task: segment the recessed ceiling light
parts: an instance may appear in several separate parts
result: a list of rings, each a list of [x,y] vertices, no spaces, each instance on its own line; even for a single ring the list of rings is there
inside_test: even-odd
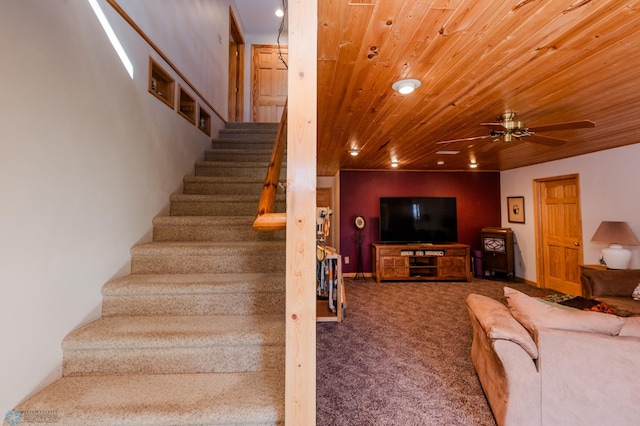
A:
[[[396,168],[397,168],[399,164],[398,160],[395,159],[391,161],[391,167]]]
[[[470,162],[469,167],[473,169],[477,168],[478,164],[476,163],[471,163]]]
[[[275,11],[275,15],[278,17],[283,17],[284,15],[284,11],[282,9],[278,9]]]
[[[397,91],[401,94],[408,94],[413,92],[416,88],[420,87],[421,83],[419,80],[413,79],[406,79],[395,82],[392,86],[392,88]]]
[[[444,161],[440,160],[441,161],[437,161],[437,165],[444,165]]]
[[[359,155],[360,150],[358,149],[351,149],[347,152],[352,156],[354,156],[354,157]]]

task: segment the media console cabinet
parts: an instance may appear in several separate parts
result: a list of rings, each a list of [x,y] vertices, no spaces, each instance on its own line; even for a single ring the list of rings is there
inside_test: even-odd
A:
[[[392,280],[403,281],[471,281],[470,256],[470,246],[462,244],[390,244],[372,243],[372,269],[377,282]]]

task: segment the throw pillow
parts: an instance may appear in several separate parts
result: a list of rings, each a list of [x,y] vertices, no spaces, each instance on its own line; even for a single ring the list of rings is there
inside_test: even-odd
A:
[[[640,300],[640,282],[635,288],[632,294],[632,298],[635,300]]]
[[[545,328],[615,335],[619,333],[624,323],[620,317],[613,315],[606,315],[598,312],[578,311],[569,311],[553,307],[512,288],[504,287],[504,293],[511,313],[533,336],[537,328]]]

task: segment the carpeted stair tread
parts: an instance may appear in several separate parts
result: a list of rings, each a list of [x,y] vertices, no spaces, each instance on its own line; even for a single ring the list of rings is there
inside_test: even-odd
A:
[[[264,179],[268,167],[269,161],[262,161],[258,162],[252,161],[199,161],[195,163],[195,172],[196,176],[250,176]],[[282,163],[281,177],[286,176],[286,163]]]
[[[157,254],[161,255],[166,254],[209,255],[229,255],[251,251],[278,251],[285,250],[285,241],[259,241],[255,242],[239,241],[237,242],[156,242],[137,244],[130,249],[132,255],[146,255],[148,256]]]
[[[195,347],[213,345],[284,345],[284,317],[280,315],[221,316],[127,316],[102,317],[68,334],[62,342],[63,351],[87,349],[165,348]]]
[[[254,183],[262,184],[264,180],[259,178],[253,177],[247,177],[241,176],[237,177],[231,176],[185,176],[182,183],[209,183],[216,184],[239,183],[245,183],[249,184]]]
[[[184,194],[195,195],[260,195],[263,187],[264,179],[257,176],[251,177],[234,177],[224,176],[220,177],[202,176],[188,176],[183,179],[184,189]]]
[[[211,274],[132,274],[105,284],[102,289],[103,300],[102,309],[102,316],[181,315],[240,315],[285,314],[285,273],[279,273]]]
[[[274,141],[278,131],[265,130],[257,129],[249,131],[248,130],[228,129],[221,129],[218,134],[218,139],[244,139],[267,140]]]
[[[244,150],[248,153],[261,150],[273,150],[274,142],[273,140],[261,139],[237,139],[225,138],[223,139],[216,139],[212,140],[211,149],[216,150],[218,149],[223,150],[233,149],[238,150]]]
[[[166,294],[171,295],[180,295],[184,294],[203,295],[214,293],[230,293],[245,292],[274,293],[285,292],[285,274],[263,273],[247,273],[243,274],[132,274],[109,282],[102,287],[102,296]]]
[[[231,273],[282,272],[285,267],[285,241],[240,241],[238,242],[158,242],[136,245],[131,250],[131,273],[136,274],[161,273],[159,274],[176,273]]]
[[[144,316],[105,316],[70,333],[62,342],[63,354],[63,375],[162,374],[256,371],[281,368],[284,358],[284,314],[270,315]]]
[[[205,216],[209,215],[214,216],[218,215],[229,216],[237,215],[242,216],[252,215],[256,213],[260,198],[260,193],[255,194],[217,195],[185,194],[174,194],[170,196],[170,214],[173,216]],[[285,211],[285,194],[277,194],[276,198],[275,211]]]
[[[285,230],[277,231],[255,231],[252,226],[256,216],[185,216],[173,215],[153,218],[153,241],[257,241],[282,240],[286,238]]]
[[[277,130],[279,126],[279,122],[228,122],[224,124],[226,129],[268,129]]]
[[[131,426],[206,425],[272,425],[284,423],[284,373],[276,371],[259,372],[179,374],[97,376],[63,377],[17,407],[20,411],[51,411],[53,406],[58,423],[68,426]]]

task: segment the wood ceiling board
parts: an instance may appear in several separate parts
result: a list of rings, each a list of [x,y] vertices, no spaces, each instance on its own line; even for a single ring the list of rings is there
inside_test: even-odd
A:
[[[528,141],[502,155],[503,146],[465,148],[457,158],[445,158],[446,166],[466,169],[469,155],[475,155],[481,167],[498,165],[505,169],[637,142],[640,117],[640,101],[637,97],[640,73],[635,65],[640,63],[638,2],[629,3],[610,1],[586,2],[582,7],[563,13],[571,3],[550,0],[517,3],[463,0],[446,4],[448,8],[439,11],[433,8],[435,2],[389,1],[369,7],[370,15],[356,24],[350,19],[341,18],[341,35],[328,38],[340,52],[335,63],[319,64],[319,106],[319,173],[334,174],[340,168],[388,168],[391,153],[403,156],[400,163],[419,168],[443,170],[433,166],[438,159],[435,141],[482,134],[487,130],[478,125],[509,109],[518,112],[517,119],[531,126],[584,119],[596,120],[597,128],[562,132],[550,132],[548,136],[572,139],[560,148],[540,147]],[[415,72],[423,84],[413,95],[402,98],[389,88],[399,76],[414,77]],[[345,146],[355,139],[363,150],[359,157],[349,158]],[[365,54],[374,44],[378,54],[369,59]],[[384,29],[389,19],[393,21],[390,32]]]

